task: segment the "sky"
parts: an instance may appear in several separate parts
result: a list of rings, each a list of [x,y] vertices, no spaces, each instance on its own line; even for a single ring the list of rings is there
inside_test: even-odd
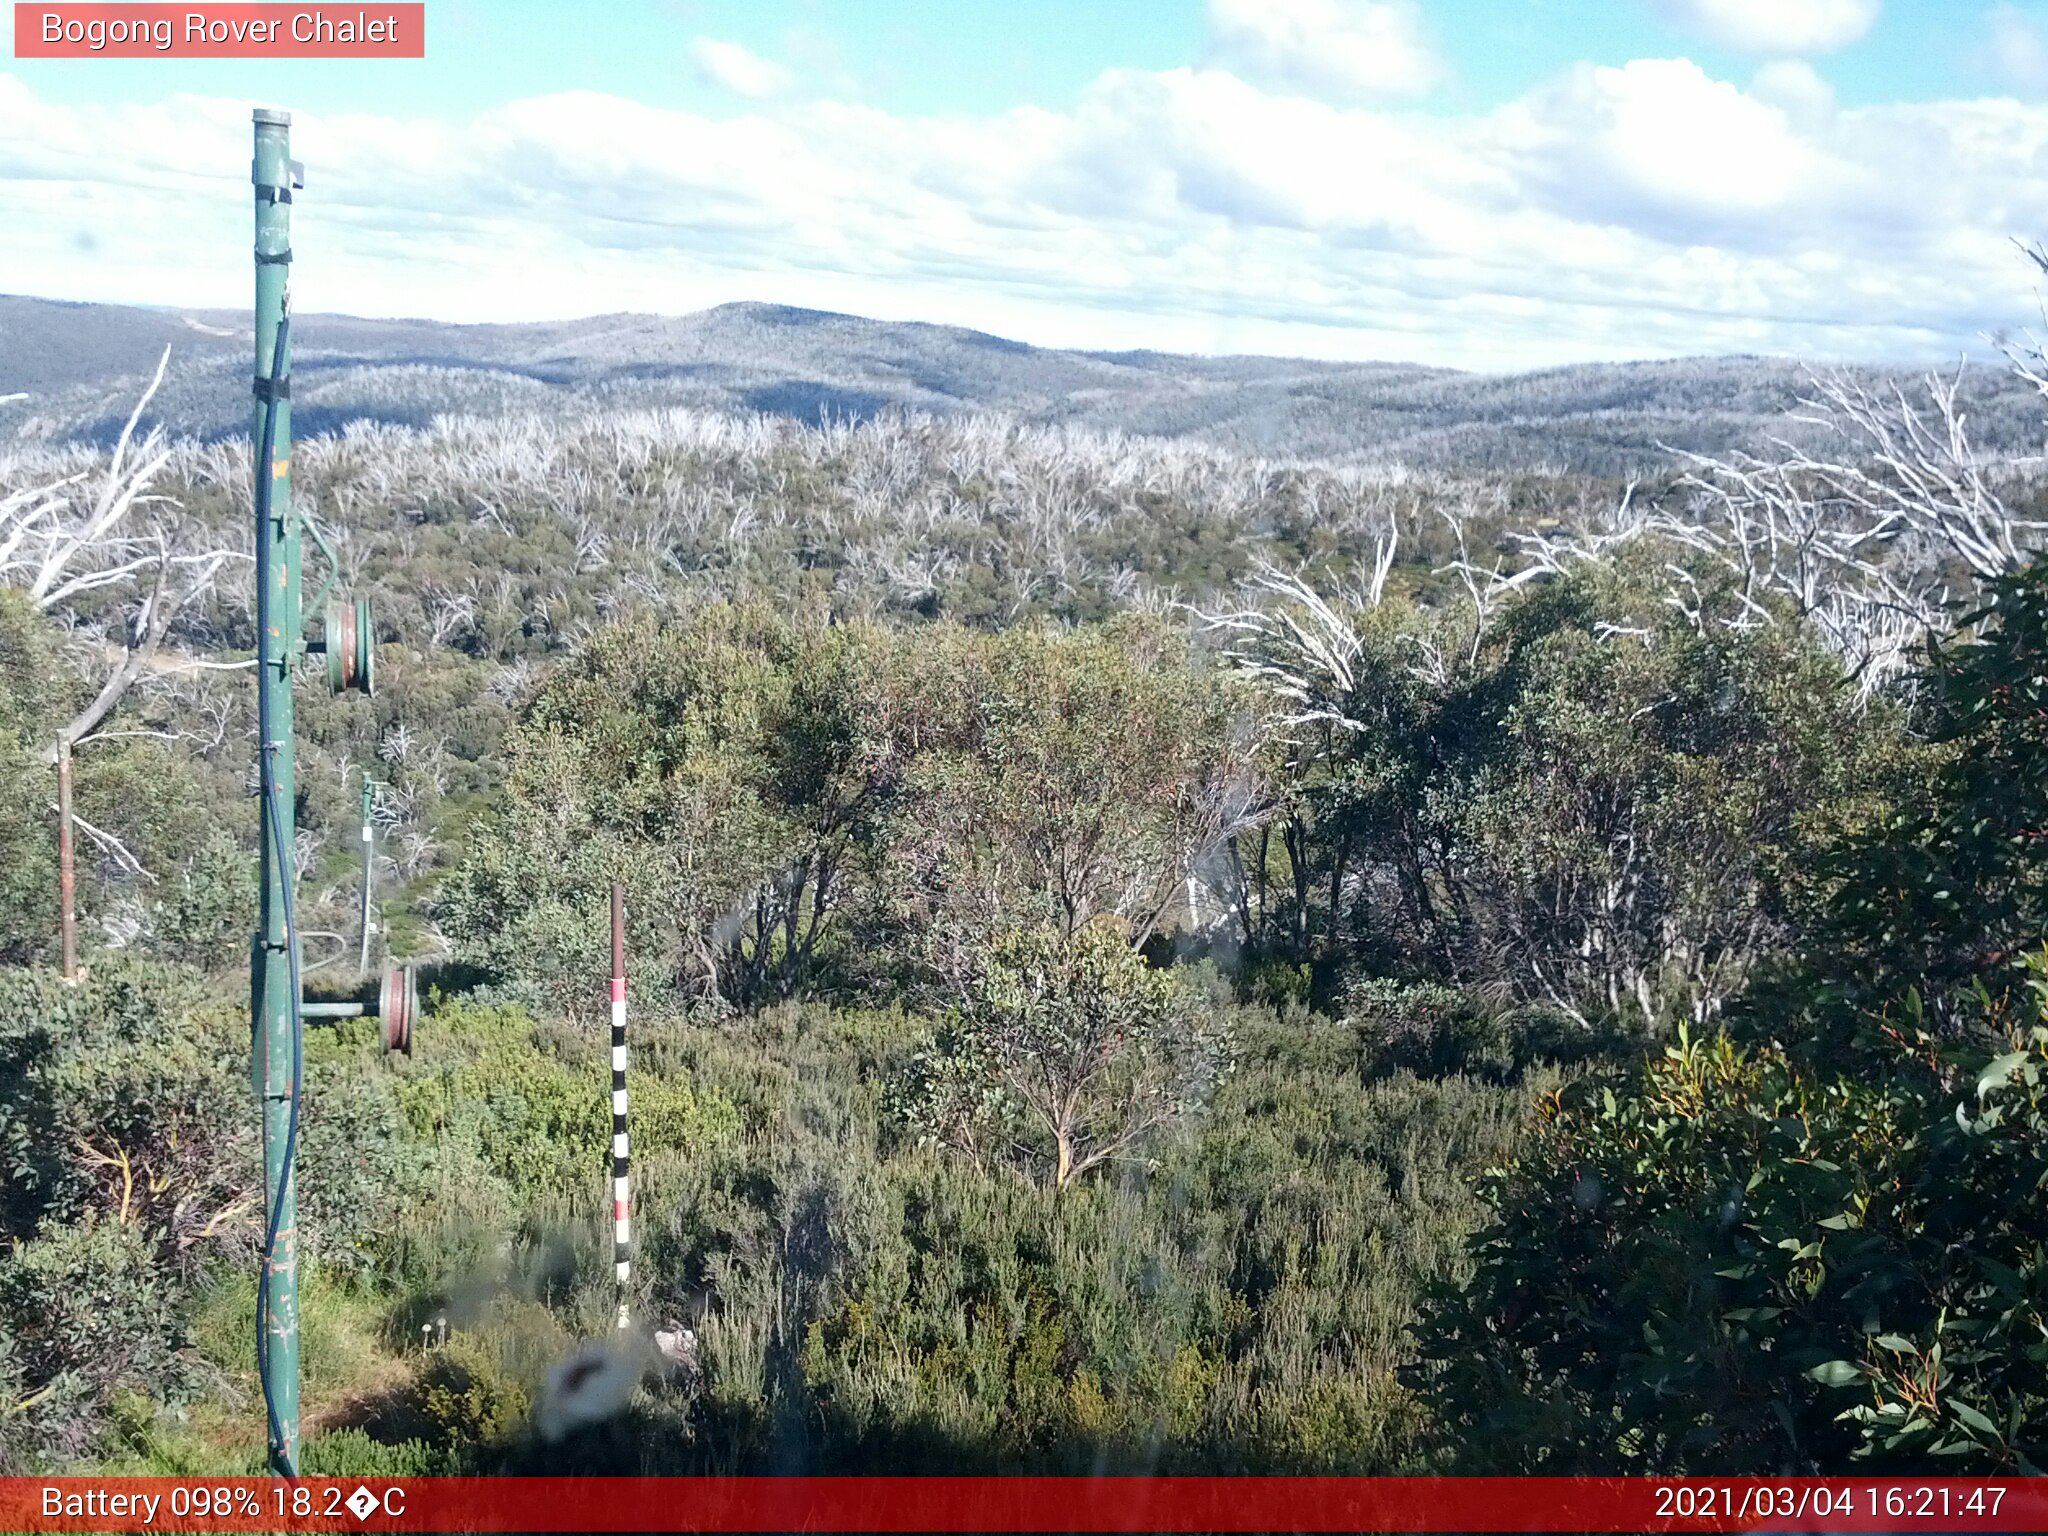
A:
[[[297,309],[486,322],[689,310],[745,299],[968,326],[1043,345],[1400,360],[1502,372],[1586,361],[1730,352],[1923,363],[1994,352],[1988,337],[2042,324],[2034,270],[2013,243],[2048,238],[2048,0],[616,0],[599,8],[526,0],[428,0],[426,58],[417,61],[0,60],[0,293],[183,306],[240,307],[250,302],[249,108],[286,107],[309,184],[293,208]]]

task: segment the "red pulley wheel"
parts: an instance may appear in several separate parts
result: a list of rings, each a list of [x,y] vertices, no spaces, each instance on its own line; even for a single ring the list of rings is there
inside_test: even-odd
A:
[[[326,606],[324,643],[330,691],[338,694],[351,690],[371,694],[374,686],[374,643],[368,598],[332,601]]]
[[[387,969],[381,988],[379,1009],[382,1048],[385,1053],[400,1052],[410,1056],[412,1047],[412,1029],[418,1010],[416,972],[412,966]]]

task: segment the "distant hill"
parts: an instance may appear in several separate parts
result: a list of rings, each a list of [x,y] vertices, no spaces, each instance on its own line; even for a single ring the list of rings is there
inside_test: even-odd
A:
[[[563,322],[479,325],[305,314],[294,318],[294,418],[301,434],[334,431],[353,420],[422,424],[445,412],[490,414],[611,403],[776,413],[809,420],[866,416],[895,406],[942,413],[990,412],[1146,435],[1193,438],[1253,453],[1472,469],[1563,468],[1614,474],[1659,463],[1658,442],[1705,452],[1760,445],[1771,435],[1802,430],[1786,421],[1807,381],[1791,360],[1743,357],[1584,365],[1500,377],[1410,365],[1045,349],[969,330],[748,303],[677,317],[617,314]],[[165,344],[174,358],[154,414],[180,433],[209,439],[247,431],[251,345],[248,314],[67,303],[0,295],[0,396],[24,391],[30,399],[0,407],[0,443],[12,438],[105,440],[116,432]],[[2024,452],[2040,443],[2036,396],[1997,369],[1977,369],[1967,385],[1974,430],[1983,446]]]

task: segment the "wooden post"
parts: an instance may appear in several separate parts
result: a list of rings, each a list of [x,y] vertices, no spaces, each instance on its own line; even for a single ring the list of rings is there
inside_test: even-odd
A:
[[[76,891],[75,851],[72,793],[72,745],[68,736],[60,735],[57,745],[59,883],[62,978],[66,983],[75,983],[79,979],[78,967],[75,899]]]

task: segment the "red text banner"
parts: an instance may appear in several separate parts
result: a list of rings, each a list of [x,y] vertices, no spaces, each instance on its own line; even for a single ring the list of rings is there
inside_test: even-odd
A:
[[[965,1478],[612,1478],[372,1479],[0,1478],[0,1530],[19,1532],[297,1531],[658,1532],[1665,1532],[2048,1532],[2048,1479],[1939,1479]]]
[[[245,2],[186,5],[147,3],[14,4],[14,55],[19,58],[424,58],[424,3],[305,5]]]

